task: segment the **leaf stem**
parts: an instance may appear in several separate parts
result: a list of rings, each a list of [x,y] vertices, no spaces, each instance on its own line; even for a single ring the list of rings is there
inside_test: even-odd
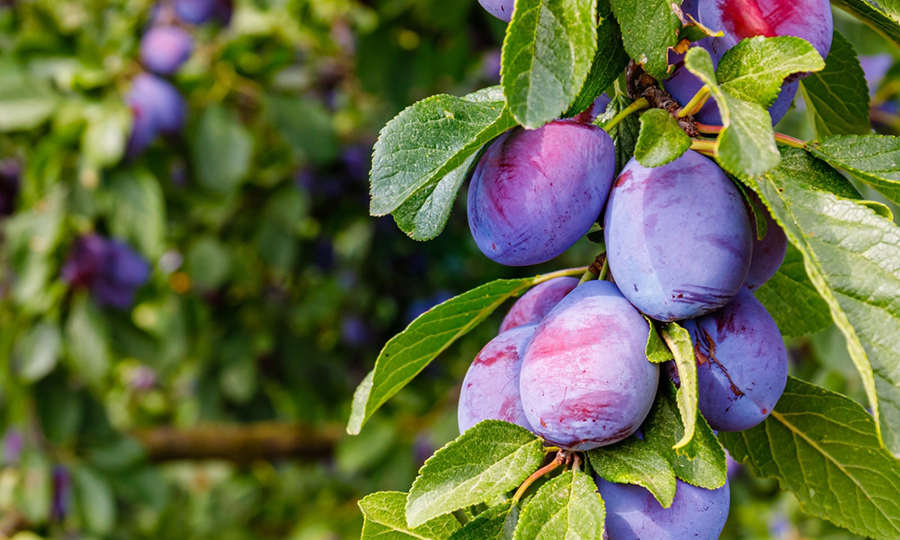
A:
[[[797,148],[806,150],[807,146],[806,142],[796,138],[783,134],[779,133],[775,133],[775,137],[776,141],[791,147]]]
[[[624,119],[634,113],[649,107],[649,101],[645,98],[640,98],[624,109],[603,126],[603,128],[606,132],[610,132],[614,128]]]
[[[560,450],[552,462],[545,466],[539,469],[525,480],[515,493],[512,501],[513,505],[517,504],[528,488],[539,478],[561,466],[565,461],[565,451]]]
[[[705,105],[710,96],[710,90],[708,85],[704,85],[691,99],[685,106],[680,109],[676,115],[677,118],[682,118],[698,111]]]
[[[598,277],[599,280],[606,280],[608,276],[609,272],[609,266],[608,257],[604,259],[604,260],[602,268]]]

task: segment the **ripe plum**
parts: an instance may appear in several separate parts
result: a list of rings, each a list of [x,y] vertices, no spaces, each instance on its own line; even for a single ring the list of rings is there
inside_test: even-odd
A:
[[[478,0],[482,7],[492,15],[506,22],[510,22],[512,16],[515,0]]]
[[[655,397],[659,375],[658,365],[649,362],[645,354],[648,331],[647,322],[621,294],[615,285],[606,281],[589,281],[577,287],[555,306],[539,324],[525,352],[520,378],[521,399],[526,416],[535,433],[561,447],[576,450],[586,450],[614,443],[631,435],[641,424],[649,411]]]
[[[751,290],[758,288],[771,278],[777,272],[783,261],[787,250],[787,239],[784,231],[774,219],[768,209],[761,201],[756,193],[748,190],[749,195],[755,206],[757,211],[763,212],[767,225],[766,235],[762,240],[758,239],[755,222],[752,223],[754,232],[753,237],[753,250],[751,262],[745,284]]]
[[[788,362],[785,347],[779,329],[769,313],[747,288],[742,288],[732,301],[723,308],[703,317],[683,322],[684,326],[691,334],[697,360],[700,411],[714,430],[739,431],[751,428],[764,420],[772,411],[784,390],[787,380]]]
[[[693,318],[722,307],[738,292],[748,272],[752,250],[752,229],[741,193],[714,162],[696,152],[689,150],[674,162],[655,168],[645,168],[633,158],[624,168],[613,187],[606,212],[604,230],[610,269],[623,295],[642,312],[661,322]]]
[[[519,391],[519,379],[523,354],[535,331],[535,324],[517,327],[494,338],[481,350],[469,368],[462,384],[458,409],[458,421],[460,432],[464,432],[476,424],[487,419],[503,420],[532,430],[524,414]]]
[[[673,504],[668,508],[663,508],[649,490],[637,485],[612,483],[598,477],[594,477],[606,507],[606,530],[609,540],[684,540],[689,538],[699,540],[715,540],[719,538],[727,519],[730,502],[730,493],[728,481],[724,486],[714,490],[699,488],[678,480]]]
[[[560,255],[588,231],[603,209],[613,180],[615,164],[615,148],[609,135],[597,126],[569,121],[554,121],[536,130],[514,129],[500,136],[484,154],[475,170],[468,192],[468,220],[476,245],[491,259],[504,265],[521,266],[541,263]]]
[[[550,310],[564,297],[578,285],[579,280],[572,277],[560,277],[539,284],[528,291],[516,302],[504,318],[501,324],[499,332],[502,333],[520,326],[539,323]]]
[[[150,70],[160,74],[167,75],[174,73],[192,54],[194,44],[191,34],[178,26],[155,26],[145,33],[141,40],[140,49],[141,61]]]
[[[127,101],[133,115],[133,123],[132,132],[127,151],[129,155],[133,156],[139,153],[154,140],[158,133],[173,135],[178,133],[183,126],[186,112],[186,103],[175,87],[165,80],[151,74],[141,73],[132,82],[132,87],[127,97]]]

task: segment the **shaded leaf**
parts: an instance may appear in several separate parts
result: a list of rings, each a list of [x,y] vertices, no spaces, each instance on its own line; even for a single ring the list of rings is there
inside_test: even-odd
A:
[[[676,45],[679,31],[682,25],[669,0],[611,0],[611,7],[621,27],[625,49],[631,58],[643,66],[645,71],[659,80],[665,79],[668,72],[667,50]]]
[[[669,508],[673,501],[676,489],[675,473],[669,461],[650,443],[632,436],[622,442],[588,451],[587,455],[595,472],[601,477],[610,482],[640,485],[650,491],[664,508]]]
[[[834,166],[845,170],[858,179],[873,187],[894,203],[900,204],[900,137],[877,135],[867,135],[863,136],[849,135],[830,137],[820,142],[812,142],[807,145],[812,154]]]

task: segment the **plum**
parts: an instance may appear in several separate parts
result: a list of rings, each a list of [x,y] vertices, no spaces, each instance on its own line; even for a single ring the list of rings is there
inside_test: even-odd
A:
[[[560,277],[542,283],[534,287],[524,294],[513,306],[502,321],[499,332],[502,333],[519,326],[539,323],[550,310],[564,297],[579,284],[579,280],[572,277]]]
[[[147,31],[142,38],[140,46],[140,54],[142,63],[150,70],[159,74],[168,75],[174,73],[191,56],[194,45],[192,35],[185,30],[176,26],[156,26]]]
[[[150,268],[147,260],[132,250],[127,244],[117,240],[104,238],[96,234],[89,234],[79,239],[74,245],[62,270],[62,278],[74,287],[81,287],[89,289],[93,297],[100,305],[115,307],[124,309],[132,304],[137,290],[146,283],[150,275]]]
[[[478,354],[467,372],[462,384],[458,409],[458,421],[460,432],[464,432],[479,422],[489,419],[501,420],[516,424],[530,430],[532,429],[524,414],[519,392],[519,379],[523,354],[535,331],[535,324],[517,327],[499,335],[489,342]]]
[[[135,156],[154,140],[159,133],[170,135],[177,134],[183,128],[186,112],[186,103],[175,87],[165,80],[151,74],[143,73],[134,78],[131,89],[126,99],[133,116],[132,132],[127,151],[128,155]]]
[[[475,242],[484,254],[496,262],[512,266],[523,266],[545,262],[561,254],[587,232],[603,210],[613,179],[615,166],[615,147],[609,135],[597,126],[569,121],[554,121],[536,130],[512,129],[495,140],[481,158],[474,172],[468,195],[468,220]]]
[[[506,22],[510,22],[512,15],[515,2],[514,0],[478,0],[479,2],[486,11],[492,15]]]
[[[772,37],[779,36],[795,36],[809,41],[823,58],[827,57],[830,49],[833,35],[833,22],[830,2],[826,0],[701,0],[698,4],[699,19],[702,24],[714,30],[721,30],[725,35],[719,38],[728,49],[744,38],[759,36]]]
[[[748,191],[749,196],[757,211],[762,212],[767,224],[766,236],[760,240],[757,233],[755,222],[752,222],[753,230],[753,249],[750,267],[744,284],[751,290],[758,288],[776,274],[784,259],[787,248],[787,239],[784,231],[774,219],[768,209],[762,202],[755,192]]]
[[[229,24],[233,10],[233,0],[175,0],[174,4],[176,13],[181,20],[193,24],[201,24],[211,20],[214,20],[224,25]]]
[[[684,322],[683,326],[691,333],[697,361],[699,396],[699,409],[713,429],[727,431],[742,431],[761,423],[772,411],[784,390],[787,381],[788,365],[786,350],[779,329],[769,313],[747,288],[743,288],[725,307],[706,316]]]
[[[632,158],[614,183],[604,221],[604,231],[610,270],[623,295],[642,312],[661,322],[693,318],[717,309],[729,302],[739,290],[748,272],[752,250],[752,229],[743,198],[735,185],[713,161],[689,149],[684,155],[669,164],[655,168],[645,168]]]
[[[595,476],[597,486],[606,508],[606,530],[609,540],[685,540],[689,538],[699,540],[715,540],[719,538],[727,519],[730,502],[730,492],[727,480],[724,486],[713,490],[708,490],[677,480],[674,500],[670,508],[663,508],[649,490],[637,485],[612,483]]]
[[[648,361],[645,353],[648,331],[648,323],[621,294],[615,285],[606,281],[589,281],[577,287],[555,306],[538,325],[524,355],[520,377],[521,400],[526,416],[535,433],[560,447],[575,450],[586,450],[614,443],[628,437],[640,426],[650,409],[656,393],[659,376],[659,366]]]

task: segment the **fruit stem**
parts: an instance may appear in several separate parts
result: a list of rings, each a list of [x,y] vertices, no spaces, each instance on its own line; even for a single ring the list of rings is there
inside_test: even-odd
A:
[[[595,279],[602,279],[604,265],[606,264],[606,255],[605,252],[598,255],[592,263],[588,266],[579,283],[579,285]]]
[[[543,451],[546,453],[559,452],[561,449],[559,447],[553,446],[549,446],[547,447],[543,447]]]
[[[604,259],[604,260],[602,268],[598,277],[599,280],[606,280],[608,276],[609,272],[609,266],[608,257]]]
[[[676,117],[681,118],[693,114],[701,109],[706,103],[710,96],[710,90],[708,85],[704,85],[691,99],[688,103],[677,112]]]
[[[607,133],[616,127],[624,119],[634,113],[649,107],[649,101],[645,98],[640,98],[621,111],[602,127]]]
[[[512,500],[513,505],[517,504],[528,488],[538,479],[544,475],[556,469],[565,462],[565,451],[560,450],[552,462],[545,466],[539,469],[525,480],[515,493]]]
[[[703,124],[698,122],[696,125],[697,129],[700,133],[707,134],[718,134],[724,129],[723,126]]]
[[[713,140],[692,139],[691,149],[705,155],[715,157],[716,147],[717,141]]]

